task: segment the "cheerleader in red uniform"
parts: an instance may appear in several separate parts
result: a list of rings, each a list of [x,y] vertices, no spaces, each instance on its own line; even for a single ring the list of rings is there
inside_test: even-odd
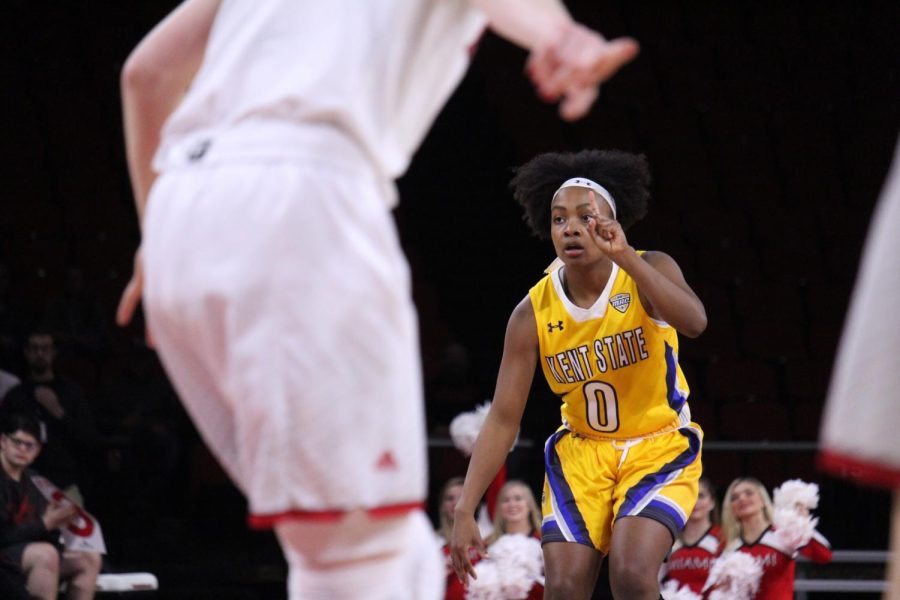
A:
[[[543,560],[539,545],[533,542],[534,548],[530,549],[527,544],[512,544],[513,540],[509,540],[509,536],[519,535],[541,540],[541,513],[531,489],[524,482],[517,480],[509,480],[501,487],[497,498],[494,512],[493,531],[486,539],[488,550],[488,562],[494,562],[497,569],[502,572],[496,579],[498,587],[511,582],[503,575],[505,554],[531,554],[530,550],[534,550],[538,568],[542,571]],[[527,589],[527,583],[532,584],[525,600],[539,600],[544,597],[543,576],[526,582],[513,582],[517,589]],[[501,587],[480,590],[477,581],[473,581],[471,587],[475,597],[499,597],[507,595],[509,590]]]
[[[816,563],[827,563],[832,561],[832,552],[830,543],[820,532],[816,530],[813,535],[808,544],[799,550],[799,554]]]
[[[687,587],[696,594],[701,594],[712,564],[721,549],[721,530],[718,524],[718,507],[714,488],[708,477],[700,477],[698,500],[681,534],[674,544],[667,560],[663,566],[662,582],[673,582],[678,589]]]
[[[461,496],[464,479],[460,477],[452,477],[446,481],[439,494],[439,527],[437,532],[447,564],[447,577],[445,595],[445,600],[463,600],[465,596],[465,587],[454,574],[450,560],[449,547],[448,543],[453,524],[455,506]],[[487,514],[497,522],[496,507],[500,504],[498,500],[506,479],[506,470],[504,466],[492,482],[486,495]],[[478,555],[473,551],[470,557],[474,564],[478,559]],[[538,532],[540,526],[538,521]],[[534,501],[532,496],[532,505]]]
[[[501,488],[497,498],[494,514],[494,528],[492,533],[487,539],[488,546],[499,539],[502,535],[511,534],[523,534],[540,540],[541,518],[541,513],[531,489],[523,482],[519,480],[509,480]]]
[[[812,537],[802,548],[786,541],[772,525],[774,511],[772,501],[765,487],[756,479],[747,477],[734,480],[727,490],[723,503],[722,529],[725,540],[725,552],[736,551],[755,556],[762,568],[762,574],[755,598],[761,600],[792,600],[794,591],[795,559],[798,553],[803,553],[816,562],[827,562],[831,560],[830,546],[822,535],[814,531]],[[799,511],[808,515],[808,508],[797,506]]]

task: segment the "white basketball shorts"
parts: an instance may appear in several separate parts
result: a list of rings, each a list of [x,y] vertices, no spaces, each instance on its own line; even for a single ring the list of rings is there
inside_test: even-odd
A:
[[[198,160],[167,170],[156,182],[148,202],[142,251],[145,269],[144,304],[149,327],[165,367],[202,436],[250,502],[251,524],[268,527],[281,519],[322,512],[337,515],[346,510],[384,508],[390,513],[420,505],[426,493],[426,447],[418,337],[407,262],[401,250],[382,184],[360,157],[319,148],[304,160],[267,157],[229,160],[214,139]]]

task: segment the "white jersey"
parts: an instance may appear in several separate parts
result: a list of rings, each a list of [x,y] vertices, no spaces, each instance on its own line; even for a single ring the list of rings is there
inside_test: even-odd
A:
[[[224,0],[215,19],[202,65],[183,102],[166,123],[154,166],[160,171],[183,162],[185,152],[195,152],[199,145],[225,131],[259,120],[303,124],[327,124],[348,133],[386,180],[401,176],[438,113],[466,71],[473,46],[486,25],[486,18],[465,0],[333,0],[310,2],[295,0]]]
[[[835,366],[822,428],[820,462],[831,472],[867,483],[900,489],[900,439],[897,435],[900,419],[897,403],[900,384],[900,320],[897,307],[900,302],[900,236],[896,233],[900,227],[900,145],[898,145],[892,168],[873,218]]]

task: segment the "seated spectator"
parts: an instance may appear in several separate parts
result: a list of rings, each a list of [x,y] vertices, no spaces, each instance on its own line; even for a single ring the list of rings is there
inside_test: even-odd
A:
[[[98,553],[63,550],[59,545],[60,533],[58,529],[77,518],[76,507],[69,502],[49,503],[32,481],[33,471],[29,468],[41,451],[39,423],[27,414],[10,414],[3,422],[0,435],[0,531],[0,561],[17,566],[24,577],[27,591],[31,596],[43,599],[56,599],[61,578],[68,582],[67,598],[80,600],[93,598],[97,577],[101,564],[101,557]]]
[[[8,392],[0,408],[0,416],[15,413],[24,413],[32,416],[39,422],[41,429],[38,437],[44,448],[35,466],[43,474],[61,488],[69,488],[83,481],[85,463],[88,459],[88,451],[95,444],[96,435],[91,414],[82,390],[77,384],[54,374],[54,363],[56,351],[52,334],[41,331],[33,331],[28,337],[24,348],[27,370],[23,383]]]

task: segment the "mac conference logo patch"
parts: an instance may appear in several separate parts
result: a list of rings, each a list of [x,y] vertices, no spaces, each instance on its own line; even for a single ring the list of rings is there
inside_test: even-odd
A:
[[[621,313],[625,313],[630,305],[631,297],[629,293],[620,293],[610,298],[609,302],[615,309]]]

